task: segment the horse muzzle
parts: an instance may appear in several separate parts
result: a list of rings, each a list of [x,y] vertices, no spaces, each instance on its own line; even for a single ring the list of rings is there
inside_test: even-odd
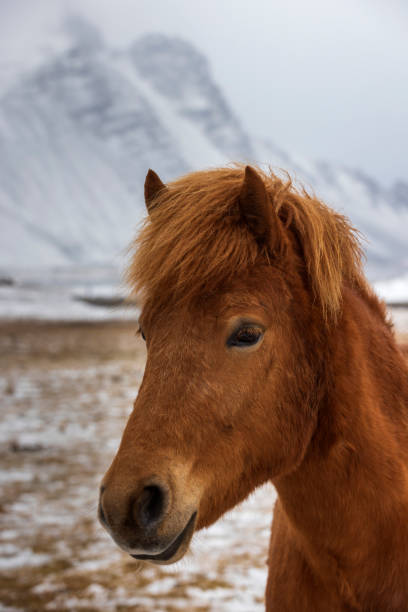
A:
[[[139,560],[144,560],[160,564],[168,564],[173,563],[180,559],[183,556],[187,549],[194,531],[197,513],[195,511],[182,531],[168,547],[162,552],[154,555],[150,554],[131,554],[132,557]]]
[[[119,547],[136,559],[151,562],[157,564],[170,564],[179,560],[187,550],[195,528],[197,512],[193,509],[186,509],[182,511],[175,507],[171,490],[167,485],[154,479],[150,479],[131,493],[109,485],[101,487],[98,514],[99,519],[102,525],[108,532]]]

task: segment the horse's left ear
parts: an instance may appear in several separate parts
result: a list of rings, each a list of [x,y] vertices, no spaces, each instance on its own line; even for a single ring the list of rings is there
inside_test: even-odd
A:
[[[239,196],[239,205],[241,216],[247,224],[260,245],[269,245],[272,250],[278,250],[282,239],[280,222],[278,217],[272,207],[264,182],[257,172],[250,166],[246,166],[244,179]]]
[[[149,169],[147,173],[144,185],[144,192],[146,207],[149,213],[151,212],[154,207],[154,200],[160,192],[167,189],[166,185],[162,182],[157,173],[150,169]]]

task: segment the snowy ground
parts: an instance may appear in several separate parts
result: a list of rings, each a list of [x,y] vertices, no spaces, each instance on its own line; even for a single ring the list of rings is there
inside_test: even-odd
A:
[[[265,487],[218,523],[195,537],[190,554],[175,566],[157,568],[150,566],[143,567],[117,548],[95,520],[98,484],[115,451],[141,377],[144,363],[144,349],[130,324],[38,324],[38,326],[5,323],[0,325],[0,394],[2,398],[0,421],[0,500],[0,610],[19,611],[153,611],[231,611],[254,612],[263,610],[263,595],[266,577],[266,560],[269,529],[275,495],[271,488]]]
[[[118,299],[123,298],[128,294],[122,282],[117,268],[104,266],[76,266],[51,269],[14,269],[0,274],[0,319],[7,319],[59,321],[92,321],[130,318],[135,316],[134,310],[126,306],[119,306],[113,302]],[[113,305],[96,307],[83,300],[100,299],[112,299]]]

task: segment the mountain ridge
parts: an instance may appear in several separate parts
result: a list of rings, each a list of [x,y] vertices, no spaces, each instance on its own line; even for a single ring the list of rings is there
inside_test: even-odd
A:
[[[60,265],[76,263],[104,263],[119,259],[144,213],[142,187],[147,168],[152,167],[166,180],[195,169],[238,161],[265,164],[285,168],[326,202],[347,215],[369,239],[367,269],[371,278],[382,278],[408,271],[406,237],[408,230],[408,184],[401,180],[387,190],[375,179],[360,171],[297,158],[267,141],[250,137],[212,78],[207,59],[187,41],[157,33],[144,35],[126,50],[110,49],[95,28],[82,19],[71,18],[65,26],[70,42],[65,49],[13,84],[0,98],[0,211],[4,237],[0,250],[3,268],[21,265]]]

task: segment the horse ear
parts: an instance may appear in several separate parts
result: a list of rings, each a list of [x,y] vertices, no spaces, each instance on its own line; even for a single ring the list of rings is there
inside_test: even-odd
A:
[[[159,177],[153,170],[149,169],[147,173],[144,185],[144,192],[146,207],[149,213],[153,210],[154,206],[154,200],[160,192],[167,189],[166,185],[163,183]]]
[[[281,231],[280,222],[277,215],[273,209],[266,188],[262,179],[256,171],[250,166],[246,166],[244,179],[239,196],[239,205],[241,216],[253,233],[259,244],[264,245],[269,245],[272,250],[278,250],[281,240]]]

